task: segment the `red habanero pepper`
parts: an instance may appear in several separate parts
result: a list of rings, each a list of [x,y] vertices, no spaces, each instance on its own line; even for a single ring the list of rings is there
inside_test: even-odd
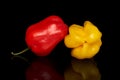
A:
[[[46,18],[40,21],[39,22],[32,25],[28,27],[28,29],[26,31],[25,37],[25,41],[29,49],[38,56],[45,56],[50,54],[50,53],[56,46],[61,40],[63,40],[66,35],[67,35],[68,31],[68,27],[60,17],[55,15],[50,15],[52,16],[49,16]],[[28,49],[24,50],[23,51],[23,52],[27,50]]]

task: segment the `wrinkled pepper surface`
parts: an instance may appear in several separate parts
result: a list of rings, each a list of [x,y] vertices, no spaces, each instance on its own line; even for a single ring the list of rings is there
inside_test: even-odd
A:
[[[61,40],[63,40],[66,35],[67,35],[68,31],[68,27],[60,17],[55,15],[50,15],[52,16],[49,16],[46,18],[34,24],[30,25],[26,31],[25,39],[26,43],[28,46],[32,51],[34,53],[39,56],[46,56],[50,54],[51,52]]]
[[[96,55],[99,51],[102,44],[101,38],[102,36],[102,34],[98,28],[93,24],[89,21],[85,21],[83,26],[78,25],[76,24],[72,24],[69,28],[69,33],[66,37],[65,35],[64,42],[66,46],[66,47],[71,48],[72,48],[71,55],[76,58],[79,59],[91,58]]]

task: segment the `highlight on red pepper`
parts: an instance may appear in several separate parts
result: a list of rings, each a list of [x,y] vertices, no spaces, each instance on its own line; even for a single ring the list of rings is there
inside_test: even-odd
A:
[[[17,55],[22,53],[28,50],[29,49],[38,56],[45,56],[49,55],[52,51],[57,45],[61,40],[63,40],[66,35],[67,35],[68,31],[68,27],[64,22],[61,17],[54,15],[50,15],[52,16],[49,16],[46,18],[36,23],[29,26],[26,31],[25,37],[25,41],[28,47],[28,48],[18,53],[14,53],[12,52],[13,55]]]
[[[82,26],[76,24],[72,24],[69,28],[69,34],[65,36],[64,41],[66,47],[71,48],[72,48],[71,55],[76,58],[79,59],[91,58],[95,56],[99,51],[102,44],[101,37],[102,37],[102,33],[100,31],[97,27],[98,26],[96,26],[89,21],[85,21],[83,26]]]

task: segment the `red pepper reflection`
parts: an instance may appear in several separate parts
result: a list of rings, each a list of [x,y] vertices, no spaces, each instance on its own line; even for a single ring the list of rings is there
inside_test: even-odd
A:
[[[38,58],[37,60],[33,61],[29,67],[27,68],[26,73],[26,80],[64,80],[63,76],[62,76],[58,73],[57,72],[54,68],[53,66],[47,58]]]

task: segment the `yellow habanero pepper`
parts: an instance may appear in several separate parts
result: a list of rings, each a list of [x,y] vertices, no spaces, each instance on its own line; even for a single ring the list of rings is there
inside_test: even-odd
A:
[[[91,58],[96,55],[99,51],[102,44],[101,38],[102,36],[102,34],[96,26],[89,21],[85,21],[83,26],[82,26],[75,24],[71,25],[69,28],[69,34],[65,36],[64,41],[64,42],[66,46],[66,47],[71,48],[72,48],[71,55],[76,58],[79,59]]]

